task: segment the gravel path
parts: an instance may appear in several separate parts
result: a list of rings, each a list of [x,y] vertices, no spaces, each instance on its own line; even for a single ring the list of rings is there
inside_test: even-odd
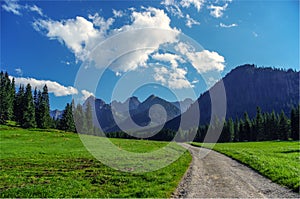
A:
[[[192,146],[187,144],[180,144],[189,150],[192,155],[193,159],[189,169],[183,178],[179,186],[172,196],[175,198],[216,198],[214,197],[223,198],[300,198],[300,195],[276,184],[271,182],[270,180],[260,175],[251,169],[226,156],[211,150]]]

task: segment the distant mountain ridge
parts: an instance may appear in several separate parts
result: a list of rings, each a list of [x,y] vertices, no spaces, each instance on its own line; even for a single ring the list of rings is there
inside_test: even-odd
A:
[[[245,111],[247,112],[252,119],[256,113],[256,107],[259,106],[262,110],[262,112],[272,112],[273,110],[278,113],[282,110],[289,116],[292,107],[299,105],[299,77],[300,73],[290,69],[289,70],[285,70],[270,68],[260,68],[253,65],[245,64],[247,65],[238,66],[230,72],[222,79],[226,92],[227,107],[226,114],[226,118],[242,118]],[[195,103],[191,105],[189,109],[184,113],[183,113],[186,118],[193,117],[195,113],[195,108],[198,104],[200,111],[200,124],[208,124],[211,118],[211,101],[209,93],[217,91],[220,87],[221,82],[220,81],[200,96]],[[164,128],[177,130],[182,116],[178,116],[165,124]]]
[[[165,120],[168,121],[179,115],[187,109],[193,102],[191,99],[186,99],[182,101],[176,102],[169,102],[159,97],[154,95],[150,95],[145,101],[141,102],[135,96],[128,98],[124,103],[113,100],[110,104],[106,104],[103,100],[95,98],[94,96],[91,96],[84,102],[83,107],[87,107],[87,103],[94,104],[94,108],[92,105],[95,114],[93,119],[95,124],[100,124],[101,128],[104,132],[110,132],[121,131],[117,124],[121,124],[120,123],[128,129],[134,130],[131,125],[131,119],[137,126],[145,126],[149,125],[154,126],[162,124]],[[161,110],[153,108],[153,105],[160,105],[166,112],[166,119],[162,113],[161,115]],[[149,114],[152,114],[152,120],[150,119]]]

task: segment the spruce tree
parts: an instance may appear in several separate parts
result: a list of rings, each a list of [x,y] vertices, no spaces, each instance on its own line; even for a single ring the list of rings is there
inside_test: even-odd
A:
[[[71,106],[68,102],[65,108],[61,119],[60,122],[59,126],[61,130],[72,132],[75,132],[75,127],[72,111],[72,104]]]
[[[5,75],[2,71],[0,74],[0,100],[1,98],[0,105],[0,123],[5,123],[5,121],[13,119],[13,110],[14,94],[12,94],[13,90],[12,87],[14,87],[14,82],[12,86],[12,84],[9,78],[9,76],[7,72],[5,72]]]
[[[85,128],[86,132],[86,133],[91,134],[93,134],[93,123],[92,108],[89,102],[88,102],[86,107],[85,114],[86,130]]]
[[[49,101],[48,89],[46,85],[43,88],[43,90],[40,96],[38,96],[39,100],[38,109],[38,113],[39,119],[40,121],[38,122],[39,128],[50,128],[51,126],[50,108]]]
[[[234,128],[234,123],[231,117],[228,122],[228,126],[229,136],[228,141],[231,142],[234,140],[235,133]]]
[[[282,140],[288,140],[289,136],[289,129],[290,131],[288,120],[284,112],[282,110],[279,117],[279,139]]]
[[[296,107],[298,108],[293,108],[291,112],[291,138],[294,140],[299,140],[299,124],[300,120],[299,119],[299,115],[300,105],[298,106]]]
[[[260,107],[257,107],[257,112],[255,120],[255,125],[254,132],[255,130],[254,137],[252,140],[259,140],[259,141],[267,139],[266,138],[266,137],[264,133],[264,121],[261,111]]]
[[[244,127],[243,127],[245,138],[246,140],[251,141],[253,140],[252,131],[252,125],[251,120],[250,120],[247,112],[245,112],[244,115]]]
[[[22,123],[24,108],[24,97],[25,93],[24,86],[22,85],[20,85],[19,89],[15,96],[14,105],[14,118],[17,123],[20,124]]]
[[[238,118],[236,118],[234,124],[234,141],[236,142],[240,141],[240,135],[239,137],[240,131],[240,124]]]
[[[33,101],[32,92],[30,84],[27,84],[26,89],[24,95],[23,101],[24,105],[24,109],[22,117],[21,126],[24,128],[32,128],[36,127],[35,116],[34,102]]]
[[[78,133],[83,133],[86,125],[85,124],[85,115],[83,111],[82,105],[80,104],[78,104],[75,109],[74,112],[74,120],[76,127]]]

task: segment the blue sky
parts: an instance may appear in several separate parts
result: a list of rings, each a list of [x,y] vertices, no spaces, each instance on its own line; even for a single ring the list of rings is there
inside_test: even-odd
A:
[[[131,95],[137,95],[141,101],[153,93],[170,101],[181,100],[187,97],[195,99],[215,82],[235,67],[246,63],[283,68],[291,68],[299,70],[299,1],[265,1],[203,0],[165,0],[161,1],[1,1],[1,49],[0,64],[1,70],[8,71],[11,76],[15,77],[17,83],[25,83],[29,82],[40,89],[46,82],[50,92],[51,109],[63,109],[66,103],[71,101],[72,96],[81,101],[91,94],[103,99],[108,102],[114,99],[123,101]]]

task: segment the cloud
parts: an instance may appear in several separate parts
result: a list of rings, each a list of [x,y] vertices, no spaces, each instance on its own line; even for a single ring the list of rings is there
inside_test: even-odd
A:
[[[46,36],[52,39],[56,39],[65,44],[75,55],[78,60],[86,61],[89,56],[89,61],[94,62],[96,67],[104,67],[111,63],[111,69],[117,72],[126,72],[132,70],[136,70],[140,65],[145,67],[150,54],[155,52],[162,44],[175,42],[177,39],[176,37],[179,31],[170,27],[170,19],[164,11],[152,7],[144,8],[140,13],[132,9],[131,18],[131,23],[109,31],[107,32],[114,20],[110,18],[106,20],[98,14],[90,15],[88,20],[78,15],[75,19],[70,19],[58,21],[50,20],[36,20],[33,25],[37,31],[46,31]],[[102,43],[101,48],[95,48],[101,41]],[[173,34],[169,33],[173,30]]]
[[[40,16],[44,16],[42,9],[35,5],[26,5],[24,6],[18,3],[18,0],[4,0],[5,4],[2,5],[2,7],[5,11],[10,12],[11,12],[16,15],[22,15],[22,10],[28,11],[31,12],[35,12],[39,14]]]
[[[160,3],[165,6],[166,10],[173,15],[178,17],[179,18],[184,18],[184,16],[180,8],[180,4],[173,0],[165,0]]]
[[[16,68],[15,71],[19,76],[22,76],[23,74],[23,72],[21,68]]]
[[[180,5],[183,7],[188,8],[191,6],[193,6],[197,9],[198,13],[201,9],[205,1],[206,0],[184,0],[180,1]]]
[[[194,25],[200,25],[200,22],[197,21],[192,18],[187,14],[186,17],[186,26],[190,28]]]
[[[114,22],[115,20],[113,18],[109,18],[106,20],[97,13],[93,14],[95,15],[89,15],[88,18],[92,20],[94,26],[100,27],[100,32],[102,32],[102,33],[107,31]]]
[[[154,67],[155,76],[154,74],[154,79],[162,84],[162,85],[167,86],[172,89],[177,89],[190,88],[194,86],[190,84],[190,82],[186,79],[185,75],[187,74],[187,71],[185,69],[179,68],[173,68],[169,69],[165,67],[156,67],[155,69]]]
[[[228,28],[237,27],[238,25],[239,24],[233,23],[228,25],[221,23],[220,22],[220,27],[224,28]]]
[[[16,0],[4,0],[4,4],[2,6],[3,9],[8,12],[11,12],[16,15],[21,15],[21,12],[22,6],[16,2],[19,2]]]
[[[59,21],[47,20],[38,20],[33,23],[34,28],[39,31],[45,30],[47,31],[46,36],[52,39],[56,39],[65,44],[81,61],[83,58],[86,46],[90,45],[91,41],[97,37],[102,36],[99,30],[95,29],[93,23],[78,15],[75,19],[71,19]]]
[[[222,6],[218,6],[212,5],[208,6],[207,8],[211,10],[210,13],[210,15],[216,18],[219,18],[223,16],[223,12],[225,11],[228,6],[227,2],[226,4]]]
[[[258,33],[257,33],[253,31],[252,33],[254,37],[258,37],[259,36]]]
[[[27,5],[24,7],[30,11],[38,13],[40,16],[44,16],[43,11],[42,13],[42,9],[35,5],[31,6]]]
[[[224,69],[225,65],[224,66],[225,61],[224,57],[220,55],[216,52],[211,52],[207,50],[203,50],[199,52],[195,52],[195,50],[187,44],[182,42],[181,42],[175,47],[175,51],[176,50],[187,57],[187,59],[191,62],[192,66],[196,69],[198,73],[203,73],[214,70],[221,71]]]
[[[86,90],[81,90],[82,97],[81,100],[84,101],[91,96],[95,96],[93,93]]]
[[[121,10],[117,10],[113,9],[113,14],[115,18],[122,17],[124,16],[124,12]]]
[[[186,62],[178,55],[168,53],[162,54],[157,53],[153,55],[152,54],[152,58],[157,60],[166,62],[170,62],[172,67],[174,68],[178,67],[178,62],[176,61],[180,61],[182,63]]]
[[[23,85],[27,85],[28,83],[33,87],[31,88],[35,88],[35,87],[40,90],[45,86],[43,85],[47,85],[49,94],[50,93],[52,93],[56,96],[66,96],[71,95],[78,94],[78,90],[75,88],[71,86],[64,86],[56,82],[48,80],[39,80],[32,78],[14,77],[10,76],[10,79],[14,78],[15,80],[15,84],[18,85],[22,84]]]

